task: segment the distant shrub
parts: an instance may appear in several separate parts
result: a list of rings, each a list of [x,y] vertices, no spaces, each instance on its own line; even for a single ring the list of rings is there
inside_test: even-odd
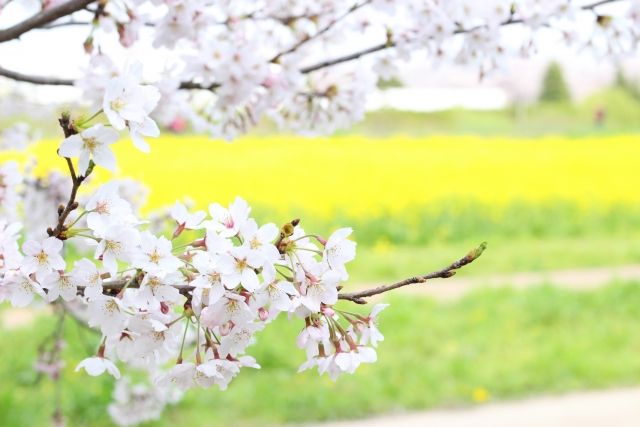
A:
[[[558,63],[552,61],[549,65],[544,76],[542,87],[539,98],[539,102],[551,102],[555,103],[562,102],[567,102],[571,101],[571,95],[565,80],[562,69]]]
[[[630,79],[624,72],[620,67],[616,73],[615,86],[621,89],[628,94],[637,101],[640,101],[640,82]]]

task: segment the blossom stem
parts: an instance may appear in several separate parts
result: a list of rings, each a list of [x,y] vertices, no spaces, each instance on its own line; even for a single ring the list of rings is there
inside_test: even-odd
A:
[[[85,211],[81,213],[72,223],[67,226],[66,225],[67,229],[69,229],[75,225],[81,218],[90,212],[91,211]]]
[[[187,332],[189,325],[189,318],[187,317],[186,319],[185,326],[181,342],[180,350],[178,358],[176,362],[176,364],[181,364],[183,360],[183,351],[186,339]]]
[[[82,126],[86,125],[88,123],[97,117],[102,113],[103,113],[103,109],[100,109],[94,114],[88,118],[82,121],[80,124]]]

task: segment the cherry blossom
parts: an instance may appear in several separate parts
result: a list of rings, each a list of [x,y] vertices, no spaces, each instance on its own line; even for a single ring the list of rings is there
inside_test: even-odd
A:
[[[53,237],[49,237],[40,243],[32,240],[25,242],[23,246],[23,251],[25,255],[20,267],[22,272],[27,275],[34,273],[38,279],[42,279],[48,274],[55,270],[64,270],[66,265],[65,261],[60,254],[63,246],[61,241]]]
[[[107,84],[102,107],[112,126],[119,131],[128,127],[135,146],[142,151],[149,152],[149,146],[141,136],[159,136],[159,130],[156,124],[149,116],[157,104],[160,98],[160,92],[154,86],[141,84],[142,78],[142,67],[141,63],[135,63],[120,75],[112,78]]]
[[[77,134],[70,136],[63,141],[58,151],[59,155],[66,157],[79,157],[79,161],[78,165],[80,173],[85,174],[88,168],[91,160],[97,165],[104,167],[111,171],[115,171],[116,167],[116,160],[114,155],[108,146],[114,143],[119,139],[119,134],[112,129],[104,127],[102,124],[97,124]]]
[[[115,277],[118,269],[118,260],[128,262],[132,260],[136,253],[140,239],[140,235],[136,229],[124,226],[116,225],[112,225],[107,228],[102,233],[98,234],[100,238],[96,248],[95,257],[101,260],[107,272],[113,277]]]
[[[44,299],[46,297],[45,293],[40,284],[28,277],[22,274],[14,274],[7,276],[3,282],[3,286],[9,291],[9,299],[14,307],[27,307],[34,299],[35,295],[38,295]]]
[[[170,241],[163,236],[158,237],[148,232],[141,233],[140,246],[135,255],[133,261],[133,265],[144,270],[150,274],[162,277],[168,274],[176,272],[182,264],[180,260],[172,254],[172,245]]]
[[[113,362],[103,357],[91,357],[83,360],[79,363],[75,369],[76,372],[83,369],[91,376],[97,376],[101,375],[106,372],[114,377],[114,378],[119,379],[120,377],[120,372]]]

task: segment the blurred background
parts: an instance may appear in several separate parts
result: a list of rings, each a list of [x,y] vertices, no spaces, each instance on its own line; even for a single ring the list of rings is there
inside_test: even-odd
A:
[[[545,413],[538,405],[566,404],[564,393],[599,389],[598,399],[578,396],[574,406],[586,414],[600,405],[609,418],[624,412],[615,396],[621,396],[630,411],[640,406],[640,338],[640,162],[640,61],[616,62],[563,54],[561,63],[549,57],[508,63],[503,71],[480,80],[473,70],[452,66],[433,67],[426,61],[414,60],[396,79],[380,82],[365,121],[346,132],[320,139],[277,134],[269,122],[232,144],[192,135],[180,117],[154,142],[149,156],[136,151],[129,142],[116,145],[121,177],[143,181],[142,211],[150,214],[186,195],[192,205],[204,209],[211,202],[229,203],[237,194],[250,202],[258,219],[280,224],[299,217],[304,228],[327,236],[339,226],[353,226],[359,254],[350,267],[350,289],[364,288],[435,270],[461,257],[484,240],[489,243],[485,255],[454,277],[384,297],[393,306],[381,315],[380,325],[386,339],[378,349],[379,362],[335,383],[312,372],[295,374],[305,355],[293,350],[299,325],[282,318],[262,333],[250,352],[263,367],[259,372],[245,372],[224,392],[191,393],[154,425],[275,425],[363,418],[385,415],[379,425],[453,425],[446,417],[463,414],[459,425],[482,425],[474,407],[500,409],[501,402],[541,397],[516,409],[516,420],[527,420],[526,410]],[[55,389],[33,371],[39,341],[54,329],[47,313],[11,309],[0,307],[0,426],[45,425],[52,411]],[[3,150],[0,159],[37,160],[37,171],[43,177],[66,166],[54,153],[60,139],[54,117],[73,102],[73,96],[60,103],[56,92],[0,80],[0,143],[22,134],[28,151]],[[71,426],[112,426],[105,409],[113,394],[110,378],[90,378],[72,373],[78,348],[92,351],[99,337],[69,322],[63,404]],[[406,417],[401,414],[434,409],[445,418]],[[584,420],[557,424],[588,426]],[[624,415],[627,421],[638,421],[637,413]],[[92,186],[110,177],[99,173]],[[23,130],[37,123],[38,133]]]

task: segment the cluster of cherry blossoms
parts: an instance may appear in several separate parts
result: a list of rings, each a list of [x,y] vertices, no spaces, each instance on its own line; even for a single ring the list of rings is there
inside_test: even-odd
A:
[[[115,186],[107,184],[97,190],[60,238],[51,236],[40,241],[28,240],[18,250],[19,223],[4,225],[2,232],[2,296],[18,307],[28,306],[38,297],[50,303],[86,303],[81,316],[104,335],[97,355],[81,362],[78,368],[84,368],[91,376],[108,372],[117,378],[121,375],[113,361],[119,360],[155,370],[173,358],[179,363],[157,378],[157,386],[177,385],[180,389],[217,384],[223,390],[242,367],[258,367],[254,359],[244,354],[256,334],[282,312],[306,320],[297,344],[307,352],[308,360],[302,368],[314,366],[335,378],[341,372],[353,372],[359,364],[376,361],[373,348],[382,337],[376,327],[376,315],[383,306],[376,306],[369,317],[343,313],[347,326],[341,326],[339,312],[335,309],[340,283],[348,278],[344,265],[355,257],[355,243],[348,239],[351,229],[339,229],[327,239],[305,233],[295,221],[279,228],[273,224],[258,225],[250,216],[250,207],[239,197],[227,208],[212,203],[208,216],[203,210],[190,214],[180,202],[170,211],[176,226],[169,238],[142,230],[144,223],[134,216],[128,203],[120,197]],[[77,259],[71,267],[62,257],[63,245],[74,239],[84,239],[95,248],[92,257]],[[184,335],[195,322],[197,345],[189,358],[184,356]],[[172,243],[186,230],[200,231],[202,236],[177,247]]]
[[[632,52],[637,48],[640,2],[632,0],[615,16],[594,14],[590,3],[571,0],[506,0],[476,1],[402,0],[321,1],[298,0],[246,2],[166,1],[110,2],[95,11],[93,27],[85,44],[93,60],[87,74],[76,83],[91,93],[103,84],[99,77],[117,70],[103,46],[115,33],[125,48],[141,45],[161,51],[167,65],[158,82],[165,98],[170,100],[157,113],[167,121],[179,111],[199,130],[231,139],[267,116],[284,128],[299,132],[330,133],[362,118],[367,95],[373,91],[378,80],[389,80],[397,75],[399,64],[421,51],[436,58],[475,65],[482,75],[491,72],[508,57],[528,55],[536,50],[535,32],[542,29],[555,32],[560,43],[594,47],[599,52]],[[515,37],[504,30],[515,23],[526,29]],[[180,89],[192,89],[190,94],[181,93]]]
[[[75,85],[83,90],[83,100],[109,104],[103,107],[115,129],[121,130],[126,122],[138,147],[146,148],[141,136],[157,134],[156,125],[138,113],[149,108],[159,94],[121,93],[129,78],[140,79],[136,71],[119,68],[123,52],[145,52],[146,59],[163,64],[163,68],[145,77],[158,88],[163,100],[153,117],[164,125],[186,120],[198,131],[230,139],[248,130],[265,118],[272,120],[284,129],[304,133],[330,133],[362,118],[368,94],[374,91],[378,81],[395,78],[402,63],[420,55],[433,59],[434,63],[448,62],[472,64],[483,76],[504,65],[505,59],[534,55],[539,43],[538,33],[546,33],[560,44],[593,50],[596,55],[622,55],[636,53],[640,36],[640,0],[457,0],[453,1],[433,0],[280,0],[276,1],[134,0],[108,1],[71,0],[43,2],[41,14],[48,13],[40,27],[52,31],[68,25],[80,26],[85,36],[83,46],[89,58],[85,71],[76,80],[7,74],[12,78],[42,84]],[[145,102],[134,115],[119,103],[136,101]],[[6,36],[5,41],[20,35],[21,28]],[[108,83],[114,75],[124,76],[119,81]],[[12,1],[6,7],[18,7],[19,1]],[[101,95],[105,89],[111,94],[105,100]],[[58,15],[52,13],[63,7],[65,12]]]
[[[76,193],[97,166],[115,170],[116,160],[110,148],[121,136],[115,129],[127,129],[138,148],[149,148],[141,136],[153,136],[158,129],[149,115],[158,101],[159,93],[153,86],[142,85],[136,72],[114,78],[107,84],[101,111],[88,118],[74,118],[66,112],[59,121],[66,136],[57,153],[67,161],[72,185],[63,187],[71,199],[59,205],[53,226],[47,227],[45,235],[29,238],[21,244],[21,217],[29,217],[20,187],[28,184],[18,164],[12,161],[0,166],[0,301],[9,301],[15,308],[47,303],[69,312],[102,335],[96,354],[82,360],[75,368],[93,376],[108,374],[121,380],[120,364],[149,373],[149,386],[130,385],[127,376],[119,386],[109,413],[123,426],[156,417],[165,405],[190,388],[218,386],[222,391],[243,368],[260,368],[258,362],[246,352],[258,333],[281,314],[302,320],[297,344],[307,355],[299,370],[314,368],[334,379],[344,373],[353,373],[360,364],[376,361],[376,344],[384,338],[377,327],[377,315],[387,305],[377,304],[367,316],[336,309],[342,282],[348,279],[346,264],[355,258],[356,244],[349,239],[351,228],[338,229],[327,238],[305,232],[296,219],[280,227],[256,222],[247,203],[238,197],[228,208],[213,202],[207,212],[190,210],[178,201],[169,211],[170,221],[158,227],[140,218],[117,181],[105,183],[81,198]],[[54,377],[61,367],[60,361],[38,362],[38,369]],[[109,123],[91,124],[103,113]],[[126,396],[138,395],[133,406]],[[77,255],[68,257],[70,246]]]

